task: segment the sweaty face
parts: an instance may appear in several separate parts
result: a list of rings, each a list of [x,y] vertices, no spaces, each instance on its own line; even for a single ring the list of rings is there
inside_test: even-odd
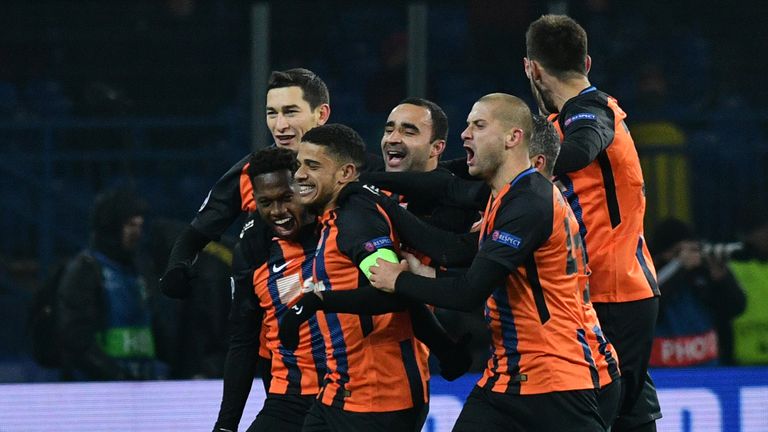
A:
[[[288,148],[297,151],[301,139],[306,132],[320,124],[321,118],[320,112],[321,106],[312,111],[309,104],[304,98],[303,90],[297,86],[270,89],[267,94],[266,101],[267,124],[273,136],[276,145]]]
[[[128,251],[132,251],[137,248],[141,238],[143,230],[144,216],[133,216],[127,220],[123,226],[121,239],[122,241],[123,248]]]
[[[327,152],[327,147],[307,142],[301,142],[299,146],[298,159],[300,166],[294,176],[299,192],[300,202],[305,206],[321,211],[327,210],[326,206],[332,201],[343,186],[338,182],[341,171],[341,164]]]
[[[386,164],[386,171],[392,172],[409,171],[426,171],[432,147],[432,125],[431,114],[427,108],[410,104],[401,104],[394,108],[388,118],[385,126],[381,144],[383,158]]]
[[[485,102],[476,102],[467,118],[467,127],[461,134],[467,156],[467,162],[469,174],[482,179],[490,179],[495,173],[502,161],[504,148],[504,130],[499,121],[494,118],[491,103]]]
[[[275,232],[280,237],[290,239],[295,238],[301,227],[304,217],[304,211],[293,189],[293,179],[292,174],[288,169],[259,175],[253,178],[254,197],[259,215]]]

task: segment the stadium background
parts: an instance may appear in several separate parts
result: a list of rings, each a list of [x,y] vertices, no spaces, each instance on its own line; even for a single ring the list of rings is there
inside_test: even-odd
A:
[[[232,0],[48,1],[8,0],[0,13],[0,181],[3,210],[0,216],[0,311],[4,323],[0,332],[0,382],[44,381],[51,376],[30,363],[25,332],[26,304],[52,264],[84,247],[88,235],[87,213],[94,196],[109,186],[133,185],[150,202],[150,218],[190,220],[211,184],[248,150],[269,144],[261,110],[265,74],[270,70],[304,66],[318,73],[330,87],[333,122],[348,123],[365,137],[370,151],[378,151],[381,129],[389,109],[407,95],[423,95],[439,103],[449,116],[450,127],[447,157],[462,157],[459,135],[473,100],[494,90],[512,93],[532,102],[522,67],[525,26],[543,12],[569,13],[587,29],[593,63],[591,82],[618,98],[626,112],[644,164],[649,200],[648,227],[669,214],[693,222],[706,240],[720,242],[738,240],[740,216],[755,203],[766,201],[768,152],[765,112],[768,33],[762,21],[768,10],[766,2],[741,0],[638,2],[625,0],[362,2],[285,0],[259,3]]]

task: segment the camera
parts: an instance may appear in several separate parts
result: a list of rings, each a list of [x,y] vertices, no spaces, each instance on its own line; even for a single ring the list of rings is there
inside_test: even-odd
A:
[[[743,249],[745,245],[741,242],[717,243],[702,242],[702,252],[704,255],[708,255],[720,260],[726,260],[731,258],[732,254]]]

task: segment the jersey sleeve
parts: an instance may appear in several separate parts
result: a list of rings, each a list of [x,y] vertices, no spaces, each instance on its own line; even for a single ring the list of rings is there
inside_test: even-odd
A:
[[[560,153],[555,164],[555,174],[561,174],[576,171],[584,168],[597,158],[598,154],[607,148],[613,140],[615,131],[614,126],[614,113],[605,103],[601,103],[599,99],[593,97],[577,99],[566,104],[565,110],[557,117],[564,135]]]
[[[337,243],[340,251],[349,258],[362,270],[367,273],[366,267],[373,265],[377,256],[391,261],[397,262],[397,257],[395,253],[396,247],[392,239],[392,234],[389,224],[384,216],[377,208],[375,202],[367,198],[358,195],[353,197],[347,203],[339,212],[337,224],[340,228]]]
[[[214,185],[203,202],[196,216],[191,223],[194,228],[212,240],[217,240],[242,213],[241,175],[251,155],[248,155],[231,167]]]
[[[512,272],[538,249],[552,233],[552,204],[539,197],[527,194],[523,194],[502,203],[494,222],[492,231],[487,234],[479,249],[477,256],[497,263],[505,267],[508,271]]]

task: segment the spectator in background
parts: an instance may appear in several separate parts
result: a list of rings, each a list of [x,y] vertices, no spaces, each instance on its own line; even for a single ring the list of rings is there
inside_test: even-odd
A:
[[[650,363],[654,367],[676,367],[705,366],[730,363],[729,357],[731,340],[730,323],[733,318],[745,310],[745,295],[728,269],[722,256],[717,257],[703,253],[701,243],[687,224],[677,219],[667,219],[659,223],[654,234],[654,261],[659,266],[658,279],[661,292],[659,312]],[[719,348],[727,344],[725,349]]]
[[[747,306],[745,312],[733,321],[733,355],[735,363],[743,365],[768,364],[768,210],[764,207],[746,209],[742,214],[743,218],[741,225],[743,232],[743,249],[734,253],[729,265],[730,269],[745,292]]]
[[[212,241],[201,250],[191,268],[190,291],[188,297],[178,302],[163,296],[157,299],[157,306],[162,312],[155,321],[157,354],[169,365],[169,377],[173,379],[206,378],[219,378],[223,376],[224,362],[228,346],[227,323],[232,295],[230,287],[231,264],[234,239],[224,236],[218,241]],[[161,271],[166,267],[169,254],[176,238],[187,227],[185,222],[167,219],[155,219],[151,225],[149,245],[153,256],[153,263],[156,271]]]
[[[63,379],[103,380],[155,379],[159,376],[155,358],[155,345],[145,280],[141,272],[137,253],[142,234],[146,204],[130,191],[118,189],[100,194],[95,200],[90,219],[92,229],[89,247],[82,251],[68,263],[57,291],[58,331],[62,349]]]

